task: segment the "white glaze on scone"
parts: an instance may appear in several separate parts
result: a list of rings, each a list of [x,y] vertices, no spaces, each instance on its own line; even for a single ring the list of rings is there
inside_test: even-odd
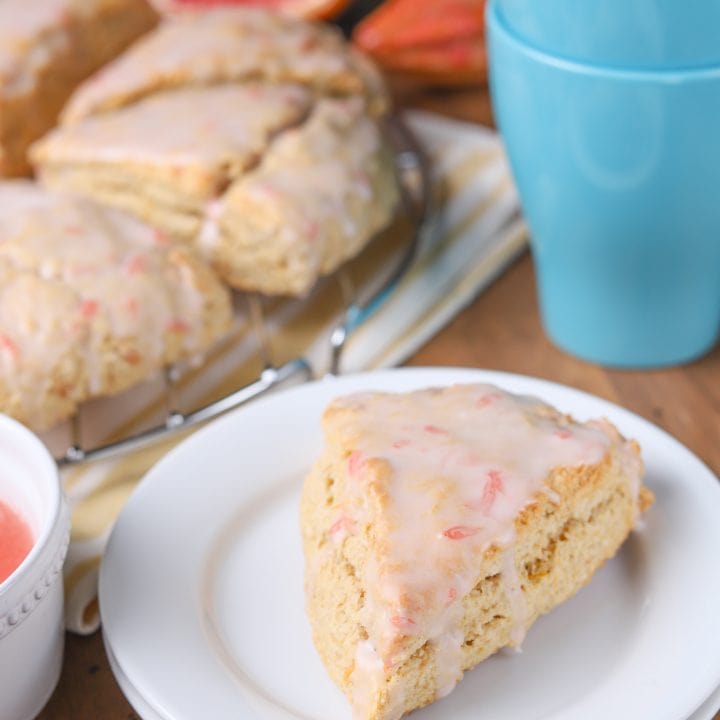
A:
[[[236,176],[256,163],[274,135],[283,128],[298,123],[309,111],[311,96],[302,87],[291,85],[265,85],[249,83],[245,85],[221,85],[209,87],[192,87],[156,94],[117,112],[92,118],[77,126],[57,129],[33,148],[33,155],[40,164],[86,163],[120,165],[125,163],[142,168],[163,170],[182,184],[185,174],[194,188],[202,188],[208,198],[219,192]]]
[[[124,384],[117,364],[147,375],[172,357],[199,355],[228,326],[230,315],[229,298],[188,249],[173,247],[164,235],[126,215],[83,200],[44,192],[28,181],[0,183],[0,394],[23,420],[39,428],[58,420],[46,408],[47,394],[60,393],[63,398],[80,400]],[[67,374],[67,386],[48,390],[59,372]],[[121,355],[113,367],[107,365],[110,348]],[[208,318],[209,303],[217,316]]]
[[[293,81],[330,94],[364,93],[369,96],[371,104],[385,105],[383,84],[373,69],[349,48],[338,31],[326,25],[305,22],[261,9],[237,7],[195,11],[185,10],[165,19],[157,29],[83,85],[73,97],[63,114],[63,123],[74,123],[90,115],[123,106],[151,93],[174,87],[260,80],[269,83]]]

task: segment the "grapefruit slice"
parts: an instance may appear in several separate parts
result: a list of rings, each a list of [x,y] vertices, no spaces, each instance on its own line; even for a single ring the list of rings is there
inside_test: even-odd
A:
[[[335,17],[349,4],[350,0],[160,0],[161,9],[168,9],[193,6],[202,7],[230,6],[234,5],[262,7],[296,17],[312,19],[329,19]]]
[[[487,66],[484,38],[484,22],[483,13],[485,0],[433,0],[433,2],[419,3],[415,0],[387,0],[355,27],[352,38],[356,45],[369,54],[386,70],[434,85],[455,85],[480,84],[486,80]]]
[[[375,60],[387,71],[407,76],[418,81],[434,85],[478,85],[486,82],[487,70],[487,60],[483,38],[477,37],[454,41],[374,53]]]
[[[358,24],[353,33],[353,38],[357,45],[370,53],[435,44],[454,44],[463,39],[484,35],[484,0],[436,0],[432,2],[419,3],[415,0],[388,0]]]

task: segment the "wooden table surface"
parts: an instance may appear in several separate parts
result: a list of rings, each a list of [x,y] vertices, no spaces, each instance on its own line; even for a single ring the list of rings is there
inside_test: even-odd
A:
[[[545,337],[539,320],[531,258],[526,253],[471,305],[415,355],[408,364],[476,367],[507,371],[545,378],[582,389],[628,408],[670,432],[708,464],[716,475],[720,475],[720,345],[700,360],[684,367],[648,372],[608,370],[573,358],[555,348]],[[64,669],[57,690],[40,716],[41,720],[130,720],[138,717],[122,695],[108,666],[100,634],[87,637],[68,635]],[[482,123],[491,123],[489,101],[484,90],[434,93],[402,86],[397,93],[403,105],[424,108]]]

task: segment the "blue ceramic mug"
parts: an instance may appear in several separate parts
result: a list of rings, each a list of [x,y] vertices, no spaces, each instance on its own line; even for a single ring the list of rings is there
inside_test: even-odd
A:
[[[496,0],[494,11],[505,26],[522,40],[543,51],[569,59],[608,66],[641,69],[683,69],[720,62],[720,2],[716,0]]]
[[[678,364],[700,356],[713,345],[720,329],[720,67],[671,72],[623,70],[576,63],[542,52],[522,41],[500,20],[493,0],[487,10],[491,90],[496,119],[502,134],[531,234],[542,318],[547,332],[555,344],[585,359],[612,366],[648,367]]]

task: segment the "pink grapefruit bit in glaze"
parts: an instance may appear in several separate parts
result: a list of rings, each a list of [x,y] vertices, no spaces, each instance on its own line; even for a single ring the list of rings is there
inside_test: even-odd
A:
[[[350,453],[348,460],[348,472],[351,477],[356,478],[359,474],[365,462],[365,461],[361,454],[357,450]]]
[[[490,470],[487,474],[488,478],[484,487],[479,509],[486,513],[490,512],[495,501],[497,494],[502,492],[503,486],[502,475],[499,470]]]
[[[320,230],[320,226],[317,222],[313,221],[308,221],[306,227],[306,235],[308,239],[312,242],[316,240],[319,236]]]
[[[428,424],[423,427],[423,429],[426,433],[435,434],[448,434],[448,431],[431,424]]]
[[[411,618],[398,615],[390,617],[390,623],[396,627],[405,630],[410,629],[415,626],[415,622]]]
[[[156,245],[161,246],[165,246],[169,245],[171,241],[166,233],[160,229],[154,227],[152,231],[153,236],[153,240]]]
[[[0,333],[0,350],[9,355],[11,359],[16,360],[19,356],[19,349],[17,345],[11,338],[4,334]]]
[[[146,268],[147,262],[146,256],[142,255],[134,255],[130,260],[127,265],[126,269],[129,274],[136,274],[144,272]]]
[[[177,318],[172,320],[169,324],[167,328],[168,332],[181,334],[188,332],[189,328],[188,324],[181,319]]]
[[[356,528],[355,521],[343,512],[331,526],[328,532],[332,535],[336,535],[341,533],[350,534],[355,532]]]
[[[135,316],[137,315],[139,309],[138,300],[134,297],[129,297],[123,302],[122,306],[130,315]]]
[[[0,583],[4,582],[17,568],[22,562],[30,551],[34,543],[32,533],[28,524],[18,513],[7,504],[0,500]]]
[[[476,407],[486,407],[490,405],[496,401],[501,399],[502,396],[496,392],[491,392],[481,396],[476,402]]]
[[[83,300],[80,304],[79,309],[80,315],[86,318],[90,318],[96,315],[98,311],[99,307],[98,302],[93,300]]]
[[[481,527],[454,526],[443,531],[442,535],[451,540],[461,540],[477,534],[481,531]]]

